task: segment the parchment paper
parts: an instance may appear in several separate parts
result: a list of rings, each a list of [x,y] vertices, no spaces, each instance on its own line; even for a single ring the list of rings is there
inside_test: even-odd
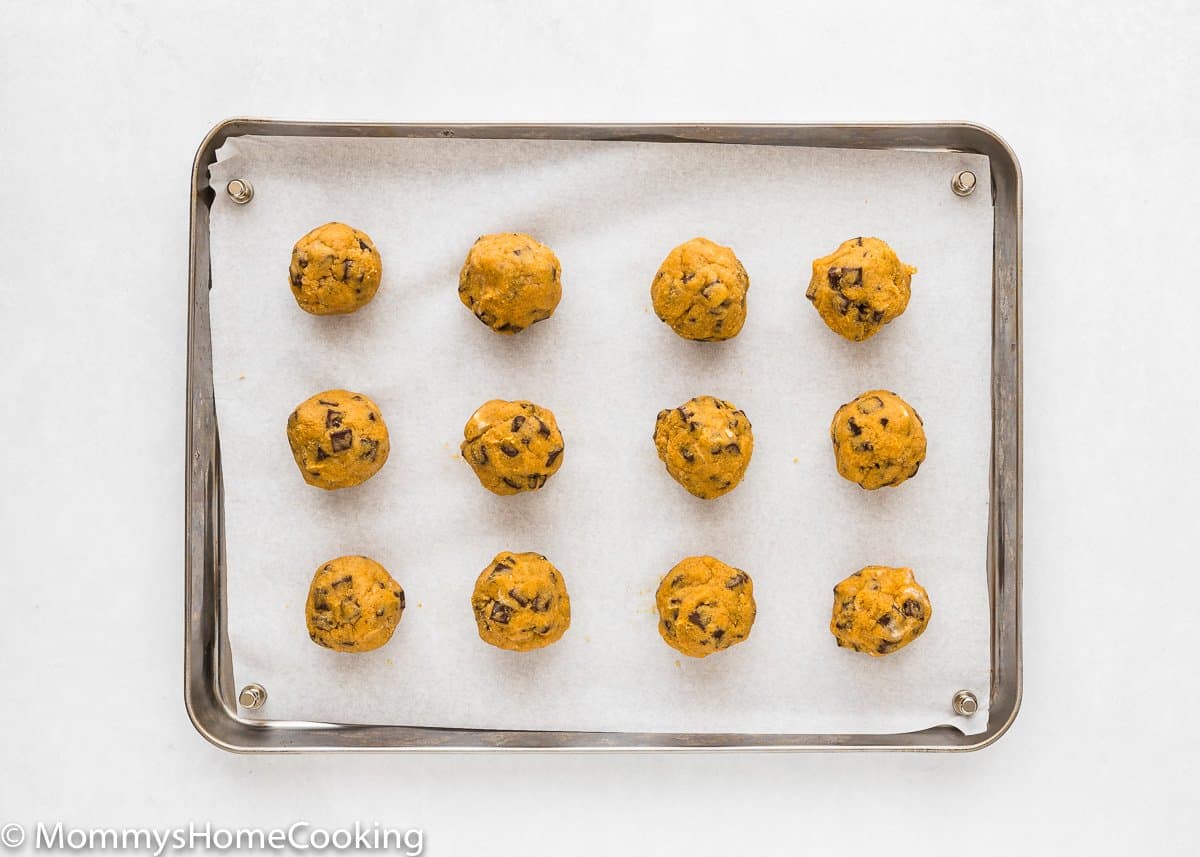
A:
[[[947,722],[974,734],[987,725],[989,630],[986,572],[990,422],[989,380],[992,226],[987,158],[973,155],[685,144],[511,141],[242,138],[226,143],[213,170],[211,312],[216,396],[225,486],[229,627],[237,680],[263,683],[270,701],[256,716],[361,723],[524,729],[730,732],[900,732]],[[563,264],[564,297],[553,318],[509,339],[484,328],[457,300],[457,271],[476,236],[497,231],[527,231],[553,248]],[[334,386],[367,393],[379,403],[392,434],[391,460],[375,478],[353,489],[328,493],[305,485],[290,456],[284,422],[296,403]],[[751,573],[759,612],[750,640],[702,661],[682,657],[659,639],[652,596],[660,578],[679,558],[708,552]],[[847,343],[827,329],[804,297],[812,260],[856,235],[878,235],[918,268],[908,312],[866,343]],[[671,247],[698,234],[733,247],[750,274],[749,318],[739,338],[723,344],[686,343],[656,319],[649,304],[649,281]],[[526,655],[497,650],[478,640],[469,600],[475,577],[500,550],[544,552],[565,575],[573,606],[572,626],[560,643]],[[717,394],[746,410],[757,442],[745,482],[716,502],[693,499],[666,475],[650,439],[657,413],[698,394]],[[458,452],[463,424],[489,398],[528,398],[554,410],[567,441],[563,467],[541,492],[497,498],[482,489]],[[344,655],[313,646],[306,634],[303,605],[312,573],[322,561],[353,552],[384,563],[406,590],[408,607],[390,644],[370,654]],[[866,492],[837,476],[827,431],[836,407],[875,386],[895,390],[923,414],[930,451],[918,477],[895,489]],[[935,611],[927,634],[885,659],[838,649],[828,630],[834,583],[866,564],[908,565],[928,590]],[[286,280],[291,245],[310,228],[334,219],[368,231],[383,254],[383,283],[373,303],[351,316],[317,318],[296,307]],[[952,715],[951,696],[963,687],[977,692],[983,708],[971,719]],[[970,199],[951,194],[950,177],[971,167],[982,184]],[[253,182],[254,201],[237,207],[223,190],[233,176]]]

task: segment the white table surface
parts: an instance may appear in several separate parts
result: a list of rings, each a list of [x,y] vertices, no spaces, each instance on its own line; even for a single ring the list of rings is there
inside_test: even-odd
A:
[[[530,835],[544,853],[764,853],[768,844],[795,854],[853,849],[926,853],[1195,854],[1197,749],[1189,734],[1197,703],[1200,567],[1190,541],[1197,527],[1200,339],[1199,173],[1183,158],[1197,155],[1200,7],[1186,3],[1103,2],[1056,9],[1046,3],[716,4],[325,3],[301,14],[282,3],[4,3],[0,47],[0,376],[3,382],[0,509],[0,823],[170,827],[194,820],[228,827],[369,822],[424,828],[427,854],[468,854]],[[210,126],[233,114],[300,119],[558,121],[845,121],[969,119],[994,127],[1016,148],[1024,171],[1025,540],[1025,698],[1016,726],[992,748],[970,755],[515,755],[238,757],[216,750],[194,732],[182,707],[183,455],[188,173],[195,148]]]

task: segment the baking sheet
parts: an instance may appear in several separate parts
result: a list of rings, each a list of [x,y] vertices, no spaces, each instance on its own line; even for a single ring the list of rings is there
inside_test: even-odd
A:
[[[986,566],[989,460],[992,219],[986,157],[970,154],[681,144],[416,139],[374,140],[240,137],[225,144],[211,173],[218,192],[211,215],[213,362],[225,489],[229,632],[237,682],[260,681],[269,691],[262,718],[453,727],[674,732],[901,732],[949,722],[972,735],[986,728],[990,654]],[[457,271],[476,236],[495,231],[527,231],[554,248],[563,264],[564,298],[553,318],[512,338],[495,336],[457,302]],[[328,493],[304,485],[283,434],[287,414],[305,397],[333,386],[362,391],[377,400],[393,434],[391,460],[375,478],[356,488]],[[859,233],[883,237],[919,269],[907,313],[867,343],[846,343],[827,330],[804,297],[812,260]],[[657,320],[650,307],[649,282],[669,248],[697,234],[733,246],[751,276],[748,322],[738,338],[725,344],[685,343]],[[652,594],[660,578],[680,557],[708,552],[752,574],[759,614],[749,641],[703,660],[688,659],[658,637]],[[539,550],[564,573],[572,599],[573,625],[561,642],[532,654],[501,652],[478,641],[469,600],[475,576],[501,550]],[[711,503],[688,496],[662,469],[650,439],[657,411],[704,392],[734,401],[753,421],[757,448],[744,483]],[[488,398],[529,398],[554,410],[567,442],[562,469],[540,493],[504,498],[486,493],[457,453],[463,425],[476,407]],[[391,643],[376,652],[349,656],[321,649],[308,641],[303,614],[308,582],[319,563],[350,552],[380,560],[405,588],[409,607]],[[864,492],[836,475],[826,431],[836,406],[871,387],[895,389],[923,414],[931,451],[918,477],[894,490]],[[935,615],[923,638],[892,656],[875,659],[837,648],[827,629],[834,582],[871,563],[911,566],[930,593]],[[336,218],[369,232],[384,257],[383,286],[370,306],[348,317],[314,318],[296,308],[286,281],[293,241],[314,226]],[[949,700],[961,688],[974,689],[983,705],[971,719],[951,715]],[[982,186],[966,200],[949,193],[949,177],[973,168]],[[254,183],[254,202],[236,207],[222,190],[232,176]]]

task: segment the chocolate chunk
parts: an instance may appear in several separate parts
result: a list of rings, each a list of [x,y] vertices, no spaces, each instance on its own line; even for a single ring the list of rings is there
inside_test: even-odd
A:
[[[315,457],[318,462],[322,461],[330,456],[326,453],[322,447],[318,446],[316,450],[316,454]]]
[[[538,424],[538,434],[546,438],[551,437],[551,430],[547,424],[539,418],[535,418]]]
[[[550,608],[553,602],[552,596],[539,594],[532,600],[532,610],[538,613],[547,612]]]
[[[691,272],[684,272],[681,277],[681,283],[685,284],[689,282],[695,278],[695,273]]]
[[[348,574],[331,583],[335,589],[352,583],[353,579],[352,575]]]
[[[374,439],[360,437],[360,446],[362,449],[359,456],[361,460],[376,461],[378,450],[380,442]]]
[[[330,438],[332,452],[337,453],[349,450],[353,444],[353,434],[351,429],[347,428],[340,431],[331,433]]]
[[[872,442],[866,441],[854,445],[854,450],[862,452],[871,452],[875,450]]]
[[[554,463],[563,452],[563,448],[560,447],[553,450],[548,455],[545,466],[549,467],[553,465]]]
[[[298,258],[298,263],[300,268],[306,268],[309,263],[309,257],[305,254],[301,254]]]
[[[329,409],[326,414],[325,424],[326,428],[337,428],[341,427],[344,415],[342,412]]]
[[[682,458],[689,463],[695,461],[695,456],[692,450],[688,447],[680,447],[680,453]]]
[[[500,449],[503,454],[511,458],[519,455],[519,450],[514,446],[506,442],[500,445]]]
[[[885,428],[888,426],[889,422],[888,418],[882,417],[880,420],[880,425]]]
[[[357,242],[361,250],[366,251],[370,250],[369,246],[361,239],[357,239]]]
[[[731,454],[741,454],[741,449],[739,443],[733,442],[728,444],[724,447],[724,451]]]
[[[890,613],[885,613],[877,619],[877,624],[883,627],[888,627],[891,622],[891,617]]]
[[[526,420],[525,415],[518,415],[513,418],[511,425],[511,432],[518,432]]]
[[[532,474],[527,477],[528,483],[529,490],[536,490],[545,484],[547,477],[542,474]]]
[[[693,611],[688,616],[688,621],[693,624],[703,629],[706,627],[707,623],[702,615],[697,611]]]
[[[502,482],[509,487],[515,490],[521,490],[523,486],[507,477],[502,477]]]
[[[923,620],[925,615],[923,605],[918,601],[914,599],[907,599],[902,606],[902,612],[908,617]]]
[[[359,401],[363,400],[363,396],[355,394],[357,395],[352,395],[351,399],[355,401]]]
[[[343,281],[348,280],[351,266],[352,262],[348,259],[343,262]]]
[[[294,272],[291,277],[291,284],[296,288],[301,288],[301,274],[298,272]]]
[[[862,245],[863,247],[863,239],[861,236],[856,239],[857,241],[857,246],[861,247]]]
[[[673,578],[670,582],[669,586],[672,588],[677,588],[683,583],[685,578],[684,575],[680,574]]]
[[[725,588],[730,589],[735,589],[745,584],[749,579],[748,575],[743,571],[738,570],[738,573],[729,579],[725,584]]]
[[[507,332],[517,332],[520,330],[515,328],[510,323],[506,323],[499,326],[495,327],[495,330],[502,333]]]
[[[513,254],[517,256],[520,256],[522,252],[521,249],[518,248],[513,250]]]
[[[833,290],[838,291],[844,286],[856,286],[862,284],[862,277],[863,269],[860,267],[831,267],[828,273],[828,277],[830,286]]]
[[[692,413],[687,410],[682,406],[675,408],[679,414],[684,421],[690,420]]]
[[[377,417],[375,413],[373,412],[369,412],[367,418],[370,421],[376,421]]]
[[[318,400],[318,404],[327,405],[327,406],[338,407],[340,406],[338,402],[329,401],[325,400]]]
[[[847,424],[852,436],[858,436],[862,433],[862,429],[856,422],[854,418],[850,418]]]
[[[531,600],[523,596],[514,588],[509,590],[509,595],[519,606],[524,607],[529,606]]]
[[[887,641],[880,641],[877,647],[877,652],[880,654],[886,654],[894,650],[898,647],[897,644]]]
[[[498,623],[507,625],[511,618],[513,612],[511,608],[499,602],[494,602],[490,614],[490,619]]]
[[[876,310],[872,314],[872,321],[875,323],[879,323],[883,321],[884,315],[883,311]]]
[[[714,640],[718,640],[722,639],[725,634],[724,629],[718,628],[712,632],[712,636]]]
[[[716,445],[711,448],[710,453],[711,455],[716,456],[721,454],[724,448],[720,445]]]
[[[486,466],[489,462],[489,456],[485,447],[481,445],[478,445],[472,448],[476,455],[477,463],[481,466]]]

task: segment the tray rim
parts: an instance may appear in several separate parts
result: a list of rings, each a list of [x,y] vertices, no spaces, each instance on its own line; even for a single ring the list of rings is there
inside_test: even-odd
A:
[[[971,122],[883,123],[548,124],[321,122],[230,117],[214,126],[201,141],[192,164],[189,216],[189,245],[185,495],[184,704],[193,727],[214,746],[235,753],[325,752],[570,751],[574,752],[733,751],[847,751],[965,752],[990,746],[1009,730],[1019,711],[1022,697],[1021,593],[1022,461],[1022,396],[1021,297],[1022,181],[1019,161],[1010,146],[990,128]],[[871,149],[921,149],[985,154],[990,158],[994,212],[993,267],[991,500],[987,559],[991,613],[991,674],[989,724],[983,733],[968,736],[947,725],[906,733],[809,734],[566,732],[362,725],[305,721],[249,720],[238,715],[231,651],[225,626],[224,529],[219,440],[213,399],[208,307],[210,280],[208,215],[215,196],[206,172],[226,139],[243,135],[346,137],[350,138],[417,137],[688,142]]]

